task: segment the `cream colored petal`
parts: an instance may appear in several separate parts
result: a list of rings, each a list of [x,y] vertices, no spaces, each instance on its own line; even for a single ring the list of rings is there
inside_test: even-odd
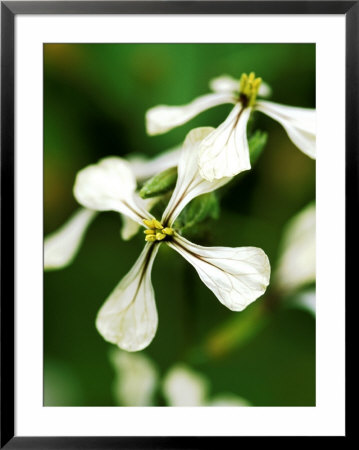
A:
[[[237,248],[221,247],[204,247],[194,244],[177,234],[172,242],[168,242],[168,245],[174,249],[193,265],[202,281],[216,296],[221,303],[233,311],[241,311],[263,294],[268,286],[270,277],[270,266],[268,258],[262,249],[254,247],[241,247]]]
[[[249,402],[241,397],[231,393],[223,393],[225,394],[220,394],[214,397],[208,404],[208,406],[225,407],[246,407],[251,406]]]
[[[159,378],[158,370],[151,359],[143,353],[130,353],[113,348],[110,354],[110,358],[113,368],[115,369],[116,377],[112,387],[113,394],[118,405],[125,406],[152,406],[156,389],[158,384]]]
[[[266,82],[262,81],[259,88],[258,92],[258,96],[263,97],[270,97],[272,93],[272,89],[271,88]]]
[[[129,163],[121,158],[115,157],[110,157],[100,160],[97,164],[86,167],[77,174],[74,187],[74,196],[80,204],[90,209],[101,211],[111,210],[119,212],[126,215],[133,220],[141,224],[143,219],[151,217],[141,205],[135,194],[136,185],[136,181]]]
[[[235,101],[232,95],[227,93],[215,93],[203,95],[197,98],[187,105],[179,106],[173,106],[159,105],[147,111],[146,116],[146,128],[149,135],[163,134],[170,130],[187,122],[202,112],[215,106],[227,103],[234,103]]]
[[[286,227],[280,249],[280,256],[277,269],[275,275],[275,282],[282,290],[290,292],[295,290],[301,286],[315,281],[316,275],[316,219],[315,204],[310,205],[293,217]]]
[[[122,215],[122,222],[123,222],[121,230],[121,236],[123,240],[130,240],[134,236],[135,236],[141,227],[139,223],[134,221],[125,215]],[[150,211],[153,206],[160,200],[160,197],[151,197],[153,198],[146,199],[138,198],[137,200],[140,206],[146,210],[146,211]]]
[[[255,108],[260,111],[269,116],[280,123],[286,131],[289,137],[296,146],[304,153],[313,159],[316,157],[316,113],[315,109],[301,108],[278,104],[271,102],[261,100],[256,103]]]
[[[155,175],[160,173],[165,170],[169,168],[177,166],[180,156],[181,151],[181,147],[177,147],[160,154],[152,159],[148,159],[144,157],[134,156],[129,155],[127,159],[131,166],[133,172],[137,180],[141,181],[150,178]]]
[[[194,371],[183,364],[178,364],[170,369],[163,381],[163,393],[169,407],[170,406],[204,406],[208,394],[209,386],[207,379],[200,374]]]
[[[198,161],[200,145],[201,141],[215,129],[208,127],[202,127],[191,130],[188,134],[184,143],[178,166],[178,176],[175,188],[171,198],[163,214],[162,223],[171,226],[185,206],[194,198],[205,193],[215,190],[227,183],[232,178],[223,178],[214,182],[209,182],[201,177],[198,168]]]
[[[44,244],[44,269],[47,270],[64,268],[71,263],[76,255],[84,237],[85,232],[90,224],[94,219],[96,217],[97,213],[88,209],[83,209],[81,208],[59,229],[45,237]]]
[[[226,120],[203,140],[200,145],[200,149],[199,164],[201,176],[209,181],[217,180],[226,177],[232,177],[243,171],[251,169],[250,160],[246,129],[248,120],[251,112],[251,108],[242,109],[242,105],[238,104],[234,108]]]
[[[209,84],[211,90],[218,93],[232,93],[234,94],[239,91],[239,80],[232,77],[228,75],[222,75],[211,80]]]
[[[123,240],[129,240],[134,236],[135,236],[141,227],[138,222],[136,222],[124,215],[122,215],[122,219],[121,236]]]
[[[313,316],[315,317],[316,315],[316,293],[315,289],[311,289],[303,292],[298,293],[293,300],[292,304],[291,305],[297,308],[302,309],[308,312]]]
[[[96,327],[105,340],[117,345],[124,350],[131,351],[138,351],[143,349],[149,345],[153,339],[157,329],[158,319],[153,288],[151,281],[151,271],[154,259],[160,246],[156,244],[147,244],[133,267],[117,286],[101,308],[97,316],[96,323]]]

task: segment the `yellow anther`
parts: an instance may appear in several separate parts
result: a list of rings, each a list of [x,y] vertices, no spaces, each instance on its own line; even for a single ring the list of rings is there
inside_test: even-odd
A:
[[[167,235],[173,236],[172,235],[174,234],[174,230],[171,228],[167,227],[163,229],[162,232],[163,233]]]
[[[153,218],[153,223],[155,228],[159,229],[163,229],[163,228],[162,224],[158,221],[154,219]]]
[[[143,222],[148,228],[144,230],[145,235],[145,240],[149,242],[161,241],[162,240],[169,236],[171,236],[174,234],[174,230],[172,228],[168,227],[164,228],[162,224],[158,220],[154,219],[144,219]]]
[[[154,224],[154,220],[152,219],[143,219],[143,223],[148,227],[152,229],[155,228]]]

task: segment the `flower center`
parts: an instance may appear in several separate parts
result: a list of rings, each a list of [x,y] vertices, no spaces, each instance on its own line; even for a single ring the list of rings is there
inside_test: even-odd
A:
[[[174,229],[169,227],[164,227],[160,222],[155,219],[146,220],[146,219],[142,221],[148,228],[144,231],[145,235],[145,240],[149,242],[161,241],[165,239],[170,240],[174,233]]]
[[[239,96],[240,100],[244,107],[253,106],[255,103],[259,88],[263,78],[255,78],[255,74],[256,73],[252,72],[248,75],[245,73],[242,74],[240,79]]]

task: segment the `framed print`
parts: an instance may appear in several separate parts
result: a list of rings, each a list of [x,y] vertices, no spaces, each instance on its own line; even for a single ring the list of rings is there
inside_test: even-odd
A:
[[[347,436],[345,408],[345,295],[350,294],[355,222],[352,205],[357,203],[358,105],[358,2],[213,2],[119,2],[7,2],[1,2],[2,99],[1,144],[2,189],[1,404],[1,448],[202,448],[214,440],[232,444],[245,437]]]

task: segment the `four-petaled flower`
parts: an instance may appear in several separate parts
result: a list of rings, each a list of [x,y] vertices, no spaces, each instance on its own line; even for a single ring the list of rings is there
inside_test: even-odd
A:
[[[210,182],[201,177],[198,168],[198,158],[202,142],[213,133],[213,128],[206,127],[192,130],[187,136],[178,162],[178,179],[172,196],[162,216],[161,221],[157,221],[141,204],[135,191],[136,187],[135,179],[130,168],[126,162],[117,158],[105,159],[80,171],[75,182],[74,193],[78,201],[84,206],[93,210],[113,210],[124,214],[145,227],[146,241],[145,247],[132,268],[116,287],[99,311],[96,321],[97,328],[104,339],[128,351],[136,351],[141,350],[150,344],[156,332],[158,319],[151,279],[151,268],[161,243],[164,243],[175,250],[191,263],[206,286],[213,291],[219,301],[231,310],[240,311],[264,293],[269,282],[270,268],[267,256],[261,249],[254,247],[229,248],[225,247],[205,247],[194,244],[183,237],[173,228],[175,220],[183,209],[193,198],[221,187],[229,181],[229,177]]]
[[[242,73],[241,80],[236,80],[228,76],[222,76],[211,81],[210,86],[214,93],[204,95],[197,98],[189,104],[182,106],[171,106],[159,105],[147,111],[146,116],[146,125],[148,134],[153,135],[165,133],[173,128],[185,123],[200,113],[208,109],[221,104],[230,103],[235,105],[226,120],[203,140],[200,146],[199,159],[199,164],[201,176],[209,181],[233,176],[243,171],[251,168],[246,130],[248,121],[252,111],[257,110],[269,116],[281,124],[294,144],[307,155],[314,159],[316,143],[315,120],[315,110],[278,104],[268,101],[257,99],[257,95],[265,95],[268,88],[252,73],[248,76]]]

